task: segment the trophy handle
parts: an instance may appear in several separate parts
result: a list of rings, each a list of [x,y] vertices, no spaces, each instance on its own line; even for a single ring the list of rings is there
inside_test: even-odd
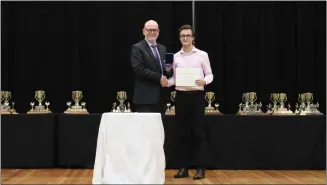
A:
[[[285,101],[283,102],[284,104],[287,100],[287,96],[285,96]]]
[[[205,99],[208,103],[210,101],[207,99],[207,95],[205,95]]]
[[[12,97],[10,92],[9,94],[8,101],[10,101],[11,97]]]
[[[213,93],[213,98],[211,102],[213,102],[215,99],[215,95]]]
[[[298,97],[298,102],[301,103],[300,98],[301,98],[301,94],[299,94]]]
[[[256,95],[253,101],[254,103],[257,99],[257,96]]]
[[[244,92],[242,95],[242,101],[246,102],[245,98],[244,97]]]

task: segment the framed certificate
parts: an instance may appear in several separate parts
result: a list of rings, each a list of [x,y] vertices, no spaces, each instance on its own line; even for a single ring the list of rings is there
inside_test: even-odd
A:
[[[197,87],[196,80],[200,79],[201,77],[201,68],[176,68],[176,86],[189,87]]]

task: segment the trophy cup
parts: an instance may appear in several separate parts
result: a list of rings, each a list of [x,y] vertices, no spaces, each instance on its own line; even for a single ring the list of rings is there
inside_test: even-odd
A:
[[[68,109],[63,113],[72,114],[89,114],[85,106],[86,104],[86,102],[81,102],[81,106],[79,103],[83,97],[83,95],[82,91],[73,91],[72,94],[72,99],[73,99],[75,103],[72,107],[71,104],[73,102],[67,102]]]
[[[300,105],[296,104],[296,110],[295,112],[300,115],[323,115],[319,110],[319,105],[318,101],[316,104],[311,103],[313,102],[313,93],[308,92],[306,93],[299,94],[298,99]]]
[[[206,92],[205,96],[205,100],[208,102],[208,106],[206,107],[205,108],[205,114],[223,114],[218,110],[219,104],[217,103],[216,102],[215,107],[212,107],[211,104],[215,99],[215,93],[213,92]]]
[[[15,102],[11,102],[12,106],[10,106],[11,93],[10,91],[1,91],[1,95],[0,93],[1,99],[1,103],[0,114],[17,114],[16,109],[15,111],[14,106]]]
[[[270,100],[270,102],[271,100],[273,104],[271,105],[269,102],[268,109],[267,113],[270,114],[273,112],[277,111],[277,103],[279,99],[279,94],[277,93],[271,93]]]
[[[167,104],[167,108],[165,114],[168,115],[175,115],[175,108],[174,104],[172,107],[171,104],[172,106],[171,102],[168,102]],[[171,94],[170,99],[172,102],[173,104],[175,101],[176,95],[176,91],[172,91]]]
[[[245,104],[240,103],[239,105],[239,109],[237,114],[240,115],[261,115],[263,114],[261,110],[262,104],[261,102],[257,103],[254,102],[257,100],[257,96],[256,92],[247,92],[242,94],[242,99],[244,103]]]
[[[128,113],[131,112],[131,108],[129,102],[127,103],[127,107],[124,103],[124,102],[127,98],[127,93],[124,91],[118,91],[117,94],[117,100],[119,101],[119,105],[117,106],[116,107],[116,102],[113,103],[112,112],[124,113]]]
[[[30,103],[31,107],[31,110],[26,113],[31,114],[36,114],[51,113],[51,112],[48,106],[50,105],[50,102],[46,102],[47,109],[43,104],[42,106],[42,102],[45,98],[45,91],[41,90],[37,90],[39,91],[35,91],[35,98],[38,102],[38,105],[34,107],[34,102],[32,102]]]
[[[272,93],[270,98],[273,103],[273,107],[269,110],[266,112],[272,115],[293,115],[295,114],[291,111],[291,107],[289,103],[288,105],[288,108],[285,107],[285,102],[287,101],[287,97],[286,93]],[[276,104],[279,103],[279,105]]]

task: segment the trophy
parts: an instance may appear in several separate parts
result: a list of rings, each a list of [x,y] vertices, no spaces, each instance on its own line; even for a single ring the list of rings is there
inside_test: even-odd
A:
[[[38,102],[38,105],[34,107],[35,103],[33,102],[30,103],[31,107],[30,111],[26,112],[29,114],[36,114],[51,113],[51,112],[49,108],[50,102],[46,101],[45,104],[47,108],[46,109],[44,105],[42,105],[42,102],[45,98],[45,91],[41,90],[37,90],[39,91],[35,91],[35,98]]]
[[[12,106],[10,106],[11,92],[9,91],[1,91],[1,95],[0,93],[1,99],[1,103],[0,114],[17,114],[16,109],[15,111],[14,106],[15,102],[11,102]]]
[[[81,106],[79,103],[83,97],[83,95],[82,91],[73,91],[72,94],[72,99],[74,100],[75,104],[72,106],[70,101],[68,102],[67,103],[68,108],[67,109],[64,113],[71,114],[88,114],[88,112],[86,108],[86,102],[81,102]]]
[[[271,105],[269,102],[268,109],[267,113],[272,113],[272,112],[277,110],[277,105],[279,98],[279,94],[277,93],[271,93],[270,100],[271,100],[273,104]]]
[[[318,108],[319,108],[319,105],[318,101],[316,104],[311,103],[313,102],[313,93],[308,92],[306,93],[299,94],[298,99],[300,105],[296,104],[296,109],[295,113],[301,115],[322,115]]]
[[[124,91],[118,91],[117,94],[117,100],[119,101],[119,105],[117,107],[116,102],[113,103],[112,112],[127,113],[131,112],[131,108],[129,102],[127,103],[127,107],[124,103],[124,102],[127,98],[127,93]]]
[[[240,103],[239,105],[239,109],[237,114],[242,115],[261,115],[263,114],[261,108],[262,108],[262,104],[261,102],[257,103],[254,102],[257,100],[257,96],[256,92],[247,92],[242,94],[242,99],[244,103]]]
[[[208,102],[208,106],[206,107],[205,108],[205,114],[222,114],[219,110],[218,108],[219,106],[218,102],[217,104],[216,102],[215,107],[212,107],[211,104],[215,99],[215,93],[213,92],[206,92],[205,96],[205,100]]]
[[[287,102],[287,97],[286,93],[272,93],[270,99],[273,103],[273,105],[269,104],[268,110],[267,113],[273,115],[294,115],[293,110],[292,112],[291,107],[289,103],[286,109],[285,104],[286,100]],[[279,106],[278,104],[279,102]]]
[[[175,115],[175,108],[174,104],[172,107],[170,102],[167,103],[167,104],[167,109],[165,114],[168,115]],[[176,95],[176,91],[172,91],[174,92],[171,92],[170,100],[174,103],[175,101]]]

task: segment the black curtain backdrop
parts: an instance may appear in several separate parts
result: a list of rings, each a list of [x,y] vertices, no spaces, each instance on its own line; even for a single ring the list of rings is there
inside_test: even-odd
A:
[[[63,112],[67,108],[66,102],[71,100],[71,91],[76,90],[82,90],[89,112],[94,113],[110,112],[113,103],[117,98],[116,92],[122,90],[127,91],[128,101],[131,102],[134,88],[134,74],[130,62],[131,46],[144,38],[142,29],[146,21],[152,19],[159,23],[160,33],[158,41],[166,46],[168,52],[177,52],[181,47],[178,37],[178,28],[183,24],[192,24],[192,4],[188,2],[6,2],[2,2],[2,40],[1,89],[12,91],[12,99],[15,103],[15,107],[18,112],[26,112],[30,109],[29,102],[35,101],[34,90],[42,89],[46,91],[46,100],[51,102],[50,108],[54,112]]]
[[[178,28],[183,24],[192,24],[192,2],[5,2],[1,1],[1,13],[2,33],[1,90],[12,90],[12,100],[16,102],[15,107],[18,112],[25,112],[29,110],[29,103],[34,100],[34,90],[44,89],[53,112],[63,112],[66,108],[66,102],[71,100],[71,91],[82,89],[89,113],[109,112],[116,97],[116,92],[120,90],[128,91],[128,101],[131,101],[134,87],[134,76],[130,63],[131,46],[143,39],[142,29],[145,22],[150,19],[158,21],[161,30],[158,41],[166,46],[169,52],[178,52],[181,46],[178,37]],[[215,78],[205,91],[216,91],[216,99],[220,104],[220,110],[225,113],[235,113],[241,100],[242,93],[248,91],[258,92],[258,100],[267,105],[271,92],[286,92],[293,107],[299,92],[314,92],[314,102],[319,101],[321,111],[325,113],[326,75],[326,29],[326,21],[325,2],[196,2],[196,47],[208,52]]]
[[[314,93],[314,102],[319,101],[321,112],[326,112],[326,89],[326,2],[196,2],[196,25],[197,37],[195,41],[197,47],[208,52],[215,77],[213,83],[206,89],[217,93],[216,100],[221,103],[222,112],[235,113],[238,109],[238,105],[241,101],[242,93],[251,91],[257,92],[258,98],[264,105],[268,104],[271,93],[285,92],[293,109],[298,97],[298,93],[309,92]]]

